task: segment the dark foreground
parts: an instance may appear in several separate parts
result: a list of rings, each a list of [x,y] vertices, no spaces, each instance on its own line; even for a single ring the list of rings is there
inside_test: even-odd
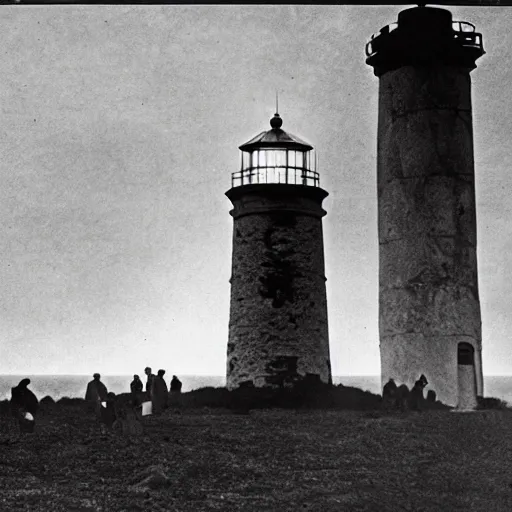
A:
[[[443,411],[432,411],[385,414],[381,412],[262,410],[241,414],[219,409],[167,410],[161,417],[145,417],[143,435],[134,436],[105,430],[80,404],[55,405],[41,409],[35,434],[27,434],[13,444],[0,446],[0,511],[26,510],[50,512],[67,511],[176,511],[197,512],[209,510],[255,512],[328,511],[512,511],[512,411],[482,411],[466,414]]]

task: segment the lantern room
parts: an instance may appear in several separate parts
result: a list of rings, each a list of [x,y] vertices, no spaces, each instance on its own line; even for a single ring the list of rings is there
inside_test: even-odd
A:
[[[232,187],[237,187],[245,185],[266,184],[282,184],[319,187],[319,175],[316,171],[316,162],[313,147],[295,136],[281,129],[283,121],[277,112],[270,121],[271,129],[261,133],[238,148],[241,150],[241,170],[232,174]]]
[[[418,7],[405,10],[399,13],[397,22],[388,25],[372,36],[366,47],[366,63],[374,67],[374,72],[378,77],[388,71],[409,65],[428,64],[433,61],[451,65],[458,65],[472,69],[476,67],[475,61],[484,54],[482,35],[476,32],[473,24],[462,21],[452,21],[452,13],[444,9],[425,7]]]

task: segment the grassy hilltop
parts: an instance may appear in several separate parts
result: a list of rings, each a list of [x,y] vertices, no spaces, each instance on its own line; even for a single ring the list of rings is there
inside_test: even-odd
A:
[[[326,404],[311,399],[304,408],[247,409],[247,397],[230,409],[225,390],[201,390],[183,394],[181,406],[168,409],[162,415],[143,418],[143,434],[130,436],[103,427],[85,408],[82,400],[45,401],[38,416],[36,433],[21,437],[18,442],[0,446],[0,511],[22,510],[52,512],[182,511],[187,512],[217,511],[235,512],[444,511],[510,512],[512,508],[512,411],[505,409],[456,414],[444,409],[388,414],[379,409],[380,396],[346,390],[348,396],[359,396],[365,407],[342,407],[342,402]],[[219,402],[203,407],[215,397]]]

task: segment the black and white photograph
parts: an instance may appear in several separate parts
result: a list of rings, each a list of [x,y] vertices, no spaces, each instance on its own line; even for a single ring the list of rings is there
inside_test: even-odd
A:
[[[328,4],[132,2],[4,0],[0,12],[0,512],[358,512],[510,512],[512,508],[512,278],[512,0],[452,0],[435,4],[346,0]]]

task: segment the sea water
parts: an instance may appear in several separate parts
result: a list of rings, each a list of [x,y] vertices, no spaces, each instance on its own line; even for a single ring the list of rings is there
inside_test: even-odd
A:
[[[12,387],[17,385],[24,377],[31,380],[29,387],[36,395],[40,399],[47,395],[56,400],[65,397],[74,398],[78,397],[85,398],[87,383],[92,380],[92,375],[0,375],[0,400],[10,398]],[[225,378],[221,376],[211,376],[185,375],[179,377],[183,384],[182,391],[184,392],[207,386],[220,387],[225,385]],[[133,379],[133,375],[102,375],[101,380],[106,386],[108,390],[117,394],[130,392],[130,384]],[[142,374],[141,379],[145,387],[146,376]],[[168,384],[170,379],[166,379]]]
[[[57,400],[63,397],[73,398],[78,397],[84,398],[87,384],[92,379],[92,375],[0,375],[0,400],[9,399],[11,394],[11,388],[15,386],[24,378],[29,378],[31,382],[29,387],[36,395],[40,399],[48,395]],[[499,398],[512,404],[512,376],[485,376],[484,381],[484,396]],[[333,378],[334,384],[341,384],[355,387],[375,393],[381,393],[380,376],[338,376]],[[179,377],[183,384],[182,391],[186,392],[206,386],[221,387],[225,385],[225,377],[221,376],[181,375]],[[133,379],[133,375],[106,375],[101,378],[108,390],[116,394],[130,392],[130,383]],[[146,380],[143,374],[142,378],[144,385]]]

